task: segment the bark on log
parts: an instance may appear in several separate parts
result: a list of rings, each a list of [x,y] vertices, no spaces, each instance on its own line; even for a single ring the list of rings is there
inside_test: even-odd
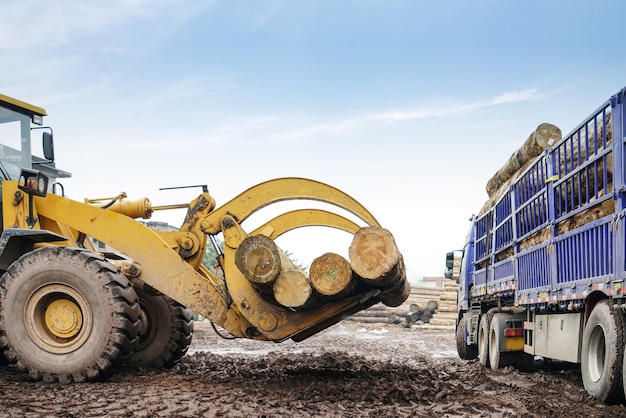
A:
[[[306,309],[315,306],[317,302],[317,296],[307,276],[299,270],[287,270],[280,273],[273,285],[273,294],[276,301],[281,305],[285,307],[297,309]]]
[[[390,307],[396,307],[401,305],[407,299],[411,292],[411,287],[406,277],[406,273],[403,261],[401,257],[398,266],[401,266],[402,273],[401,278],[395,285],[386,289],[380,293],[379,297],[384,304]]]
[[[553,125],[546,123],[542,123],[527,139],[518,150],[515,151],[506,162],[487,183],[486,189],[489,197],[492,197],[498,190],[504,184],[516,173],[529,162],[534,160],[537,157],[545,150],[549,148],[561,139],[562,135],[560,129]]]
[[[317,292],[324,296],[341,297],[349,295],[354,290],[354,282],[352,279],[352,270],[349,262],[343,257],[334,253],[326,253],[321,256],[313,260],[309,270],[309,278],[312,285]]]

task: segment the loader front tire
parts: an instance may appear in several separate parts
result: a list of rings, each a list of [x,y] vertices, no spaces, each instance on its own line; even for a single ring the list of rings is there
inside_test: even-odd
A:
[[[121,365],[132,352],[138,342],[140,308],[136,294],[126,277],[102,257],[82,249],[63,247],[44,247],[25,254],[12,264],[0,280],[0,346],[9,362],[14,363],[18,369],[27,373],[31,379],[65,383],[103,380],[111,375],[116,367]]]
[[[193,312],[141,281],[136,281],[134,287],[139,299],[141,308],[142,328],[140,335],[140,343],[126,365],[132,367],[169,368],[175,364],[185,355],[192,340],[193,330]]]

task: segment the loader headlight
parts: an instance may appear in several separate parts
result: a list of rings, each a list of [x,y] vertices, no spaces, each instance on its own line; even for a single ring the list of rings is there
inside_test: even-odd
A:
[[[43,118],[42,116],[37,114],[33,114],[31,119],[33,124],[40,125],[44,124],[43,123]]]
[[[42,197],[46,196],[48,187],[48,177],[38,171],[34,170],[26,169],[22,169],[20,175],[18,182],[18,188],[26,193],[30,195],[42,196]]]

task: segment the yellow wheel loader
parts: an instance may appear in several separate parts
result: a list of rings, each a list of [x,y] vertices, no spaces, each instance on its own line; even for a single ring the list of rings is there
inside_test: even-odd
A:
[[[104,380],[118,368],[135,366],[170,367],[185,354],[193,336],[193,313],[203,316],[235,337],[280,342],[289,339],[300,341],[379,301],[395,307],[406,299],[409,289],[401,253],[387,260],[396,249],[391,237],[391,246],[365,240],[349,247],[367,270],[356,268],[348,276],[357,282],[334,296],[317,294],[313,304],[294,306],[278,303],[277,284],[260,283],[254,280],[267,277],[269,266],[282,260],[276,275],[287,278],[303,276],[271,248],[251,245],[241,245],[260,235],[272,241],[290,230],[305,226],[329,226],[356,235],[369,229],[385,231],[363,206],[340,190],[320,182],[299,178],[280,178],[256,185],[219,207],[206,188],[189,204],[153,208],[147,197],[131,202],[124,194],[110,199],[86,199],[80,202],[66,198],[60,180],[71,175],[55,166],[52,130],[41,125],[46,110],[0,94],[0,161],[2,226],[0,248],[0,364],[14,364],[34,380],[66,383]],[[354,215],[362,225],[339,214],[317,209],[299,209],[279,215],[254,230],[245,230],[244,223],[255,211],[277,202],[299,199],[327,202]],[[180,229],[165,231],[152,228],[138,218],[148,219],[156,211],[184,207],[188,210]],[[311,282],[305,274],[303,282],[281,282],[280,292],[299,292]],[[218,253],[215,273],[201,263],[210,244]],[[41,131],[43,157],[33,156],[30,139]],[[338,277],[332,266],[326,266],[321,278],[328,280]],[[17,136],[17,146],[8,145],[5,136]],[[224,248],[216,244],[219,235]]]

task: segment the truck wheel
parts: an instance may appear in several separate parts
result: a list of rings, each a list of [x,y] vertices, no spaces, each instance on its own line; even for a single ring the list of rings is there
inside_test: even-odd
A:
[[[476,345],[468,345],[466,342],[466,334],[467,334],[465,317],[462,317],[459,322],[457,327],[456,334],[456,344],[458,353],[460,358],[464,360],[470,360],[475,359],[478,355],[478,353]]]
[[[150,367],[154,368],[171,367],[185,355],[192,340],[193,328],[193,312],[139,280],[134,285],[141,306],[142,328],[140,335],[140,342],[127,364],[132,367]]]
[[[583,333],[581,356],[581,373],[584,386],[589,394],[602,401],[608,403],[620,402],[623,392],[622,375],[624,348],[624,338],[623,317],[620,311],[612,309],[608,301],[602,300],[596,305],[590,315]]]
[[[514,359],[513,352],[500,351],[501,339],[503,336],[503,331],[501,328],[501,323],[498,319],[498,313],[492,317],[489,332],[489,363],[491,368],[494,370],[512,365]]]
[[[478,336],[478,354],[479,362],[482,366],[487,367],[489,366],[489,337],[491,322],[493,315],[494,314],[488,313],[481,315]]]
[[[127,356],[131,354],[138,341],[140,310],[136,294],[128,280],[112,265],[100,256],[78,248],[56,247],[44,247],[25,254],[11,265],[0,281],[0,344],[8,361],[15,364],[19,370],[27,372],[31,379],[65,383],[101,380],[110,376],[116,366],[121,365]]]

